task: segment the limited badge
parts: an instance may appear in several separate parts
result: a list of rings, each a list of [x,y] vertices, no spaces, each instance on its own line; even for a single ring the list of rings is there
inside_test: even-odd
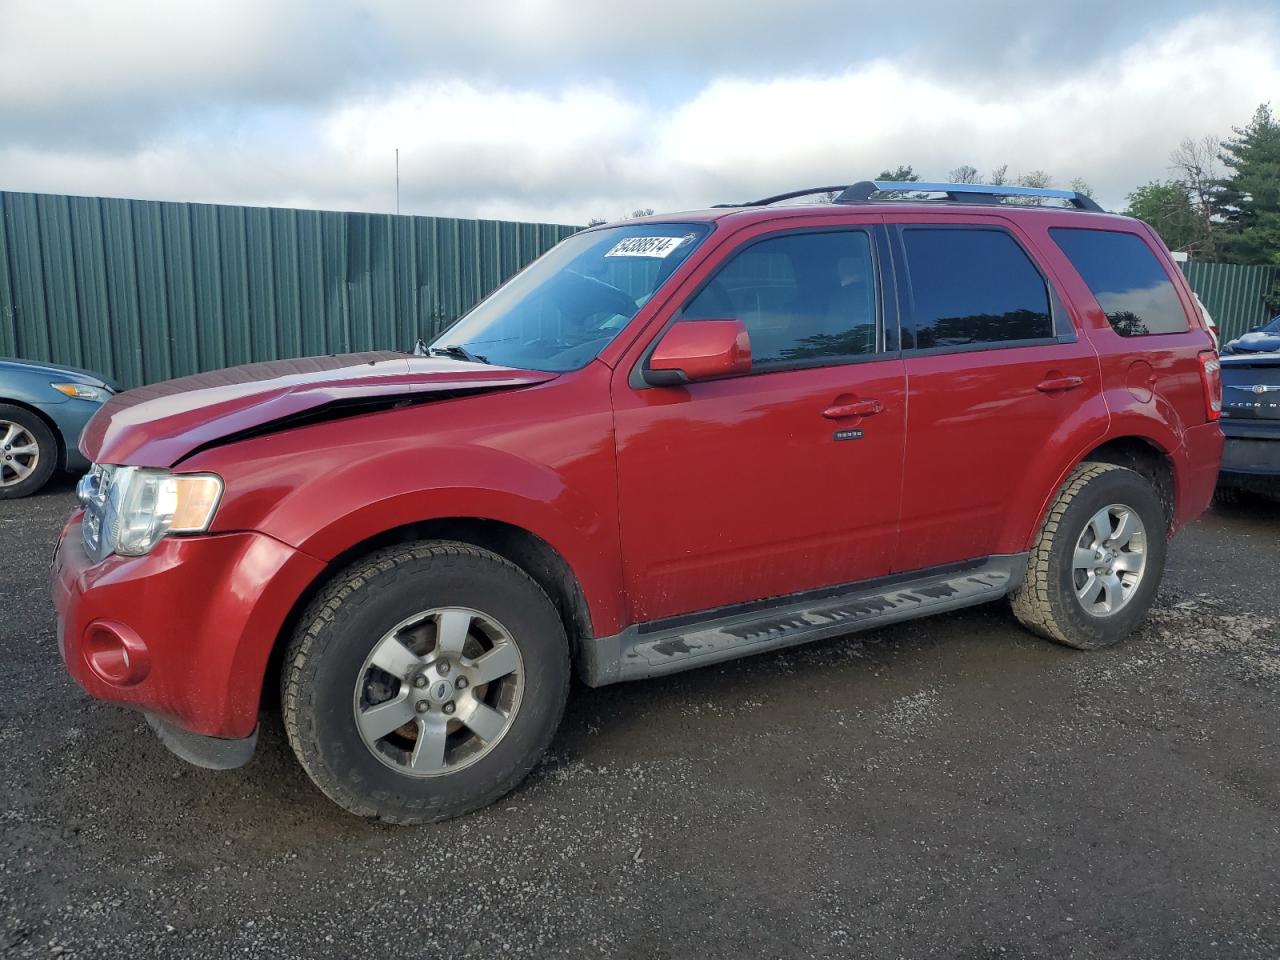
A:
[[[854,440],[858,440],[863,438],[863,429],[850,428],[835,431],[833,437],[835,441]]]

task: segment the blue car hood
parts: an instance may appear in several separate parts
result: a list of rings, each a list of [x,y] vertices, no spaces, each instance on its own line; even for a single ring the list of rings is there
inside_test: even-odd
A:
[[[1229,354],[1236,353],[1263,353],[1280,352],[1280,333],[1257,331],[1245,334],[1231,341],[1226,345],[1225,352]]]
[[[80,368],[37,361],[28,361],[12,358],[0,357],[0,374],[11,372],[44,374],[74,382],[81,382],[93,385],[110,387],[114,391],[118,391],[117,385],[99,374]]]

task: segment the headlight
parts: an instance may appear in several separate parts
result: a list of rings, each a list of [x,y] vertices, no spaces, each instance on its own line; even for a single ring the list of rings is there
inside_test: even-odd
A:
[[[164,470],[134,467],[96,466],[80,485],[79,496],[86,510],[83,532],[86,548],[94,559],[101,559],[112,552],[129,556],[146,555],[167,533],[203,533],[212,522],[223,488],[222,480],[214,474],[174,474]]]
[[[108,388],[81,383],[51,383],[52,388],[69,397],[78,399],[105,402],[112,393]]]

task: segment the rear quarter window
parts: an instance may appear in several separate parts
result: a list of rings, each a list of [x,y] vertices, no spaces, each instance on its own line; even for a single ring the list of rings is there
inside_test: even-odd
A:
[[[1189,328],[1187,317],[1172,281],[1151,249],[1141,237],[1132,233],[1076,228],[1052,228],[1049,233],[1091,290],[1116,333],[1126,337],[1187,332]]]

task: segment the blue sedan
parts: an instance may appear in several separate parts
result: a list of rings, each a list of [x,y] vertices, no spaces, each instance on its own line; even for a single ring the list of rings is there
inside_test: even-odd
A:
[[[1247,333],[1229,342],[1222,353],[1226,354],[1267,353],[1280,353],[1280,314],[1265,324],[1254,328]]]
[[[111,381],[91,372],[72,367],[0,358],[0,500],[28,496],[43,487],[57,469],[84,470],[88,465],[77,449],[80,434],[88,420],[117,389]]]

